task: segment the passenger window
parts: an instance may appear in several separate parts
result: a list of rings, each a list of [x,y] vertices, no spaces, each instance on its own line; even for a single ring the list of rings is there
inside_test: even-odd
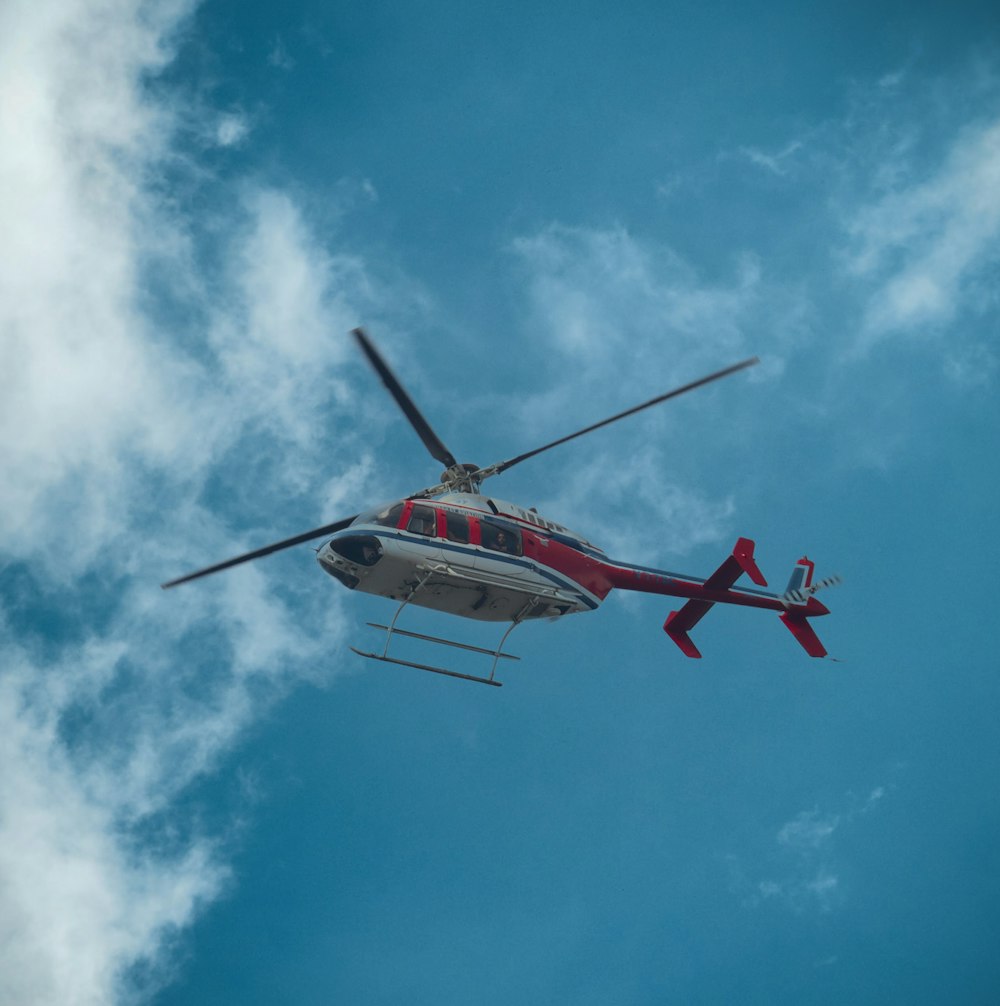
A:
[[[500,526],[484,519],[480,524],[481,530],[481,538],[483,546],[492,550],[518,556],[522,554],[520,533],[517,529],[507,525]]]
[[[416,504],[413,508],[407,527],[407,531],[432,537],[436,535],[436,511],[430,507],[424,505]]]
[[[469,519],[466,515],[445,511],[446,525],[446,535],[449,540],[464,544],[469,543],[470,539]]]

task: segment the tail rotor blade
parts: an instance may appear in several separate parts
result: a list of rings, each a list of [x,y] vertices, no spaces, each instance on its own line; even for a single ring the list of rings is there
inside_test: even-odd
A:
[[[179,585],[232,567],[311,540],[334,533],[347,527],[356,519],[357,515],[335,522],[235,557],[162,584],[162,589],[168,589]]]
[[[413,401],[374,346],[362,328],[356,328],[352,332],[364,354],[411,424],[432,456],[448,468],[454,467],[456,462],[455,458],[432,429]]]

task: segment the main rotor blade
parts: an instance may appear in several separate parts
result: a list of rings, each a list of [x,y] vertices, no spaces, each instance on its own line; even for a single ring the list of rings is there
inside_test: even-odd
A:
[[[362,328],[356,328],[352,332],[369,361],[433,457],[449,468],[456,465],[455,458],[435,433],[367,336]]]
[[[356,515],[341,520],[235,557],[209,567],[191,573],[160,585],[164,590],[252,560],[265,556],[274,552],[330,534],[334,533],[347,527],[356,519]]]
[[[502,472],[523,461],[564,443],[687,392],[759,363],[758,357],[752,357],[682,386],[639,405],[540,447],[507,460],[490,466],[477,473],[480,478],[485,478]]]

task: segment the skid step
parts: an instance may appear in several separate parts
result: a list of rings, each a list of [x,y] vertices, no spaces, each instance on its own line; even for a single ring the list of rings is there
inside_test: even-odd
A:
[[[400,635],[440,644],[447,645],[486,655],[497,657],[501,659],[520,660],[520,656],[504,653],[498,653],[494,650],[418,633],[397,628],[392,628],[392,635]],[[389,631],[389,627],[381,624],[368,622],[368,626],[385,631]]]
[[[452,677],[476,682],[497,687],[501,687],[503,683],[492,678],[486,678],[458,672],[430,665],[427,665],[363,651],[351,646],[351,650],[360,656],[368,658]],[[431,637],[423,636],[413,633],[405,633],[398,629],[393,632],[440,642],[450,642],[443,640],[435,640]],[[463,644],[451,643],[449,644],[490,654],[494,651],[484,650]],[[499,656],[508,656],[503,653]],[[519,659],[517,656],[510,659]],[[380,628],[386,628],[381,626],[374,626]]]

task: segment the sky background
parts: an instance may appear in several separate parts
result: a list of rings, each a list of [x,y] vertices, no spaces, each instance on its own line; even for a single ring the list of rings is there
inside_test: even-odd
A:
[[[1000,25],[994,3],[538,4],[5,0],[0,22],[0,1002],[35,1006],[326,1003],[994,1003],[1000,986],[1000,755],[995,613],[1000,229]],[[822,597],[834,614],[813,624],[837,662],[809,660],[773,614],[715,608],[693,633],[705,659],[689,662],[660,630],[671,599],[614,595],[595,613],[518,628],[501,691],[361,661],[348,651],[393,609],[324,577],[308,545],[168,593],[162,580],[436,482],[439,472],[347,336],[364,323],[451,450],[481,466],[523,451],[753,353],[761,366],[517,467],[489,490],[576,529],[620,559],[708,576],[743,534],[756,540],[758,566],[779,591],[802,553],[845,582]],[[413,611],[410,628],[492,642],[495,631]]]

